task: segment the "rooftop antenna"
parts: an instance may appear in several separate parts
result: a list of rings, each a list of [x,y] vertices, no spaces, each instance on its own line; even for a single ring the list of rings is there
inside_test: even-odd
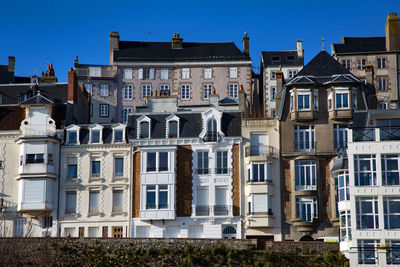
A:
[[[145,35],[146,33],[149,37],[149,41],[151,41],[151,34],[153,33],[149,32],[145,32]]]
[[[322,36],[322,40],[321,40],[322,42],[322,46],[321,51],[325,51],[324,46],[324,36]]]

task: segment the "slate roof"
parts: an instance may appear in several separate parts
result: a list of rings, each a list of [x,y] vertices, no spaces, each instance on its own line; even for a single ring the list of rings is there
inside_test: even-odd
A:
[[[0,84],[21,83],[29,83],[30,81],[30,77],[28,77],[14,76],[14,72],[9,72],[8,69],[8,65],[0,65]]]
[[[91,144],[90,143],[90,131],[89,127],[91,127],[95,125],[95,124],[86,125],[76,125],[80,127],[79,134],[79,140],[81,145]],[[99,125],[103,126],[102,133],[102,138],[103,144],[108,144],[112,143],[112,134],[113,130],[112,128],[113,124],[101,124]],[[66,134],[65,133],[64,138],[66,138]],[[127,137],[127,134],[124,136]],[[128,139],[124,140],[127,141],[127,140]]]
[[[17,84],[9,85],[0,85],[0,93],[2,96],[2,100],[1,104],[18,104],[21,100],[19,96],[26,94],[29,96],[33,96],[38,89],[42,95],[56,104],[61,103],[66,103],[68,98],[68,83],[56,83],[54,84],[41,84],[37,87],[35,87],[35,84],[27,84],[15,85]]]
[[[128,41],[119,41],[119,50],[114,51],[114,62],[123,61],[137,61],[141,62],[146,61],[170,61],[174,62],[189,61],[232,61],[241,60],[246,61],[250,60],[250,57],[241,52],[233,42],[219,43],[205,43],[183,42],[183,49],[172,49],[171,42],[150,42]]]
[[[151,119],[151,138],[166,138],[166,119],[172,114],[136,114],[129,117],[128,126],[128,133],[129,139],[137,139],[137,119],[144,115]],[[201,113],[197,112],[191,113],[174,113],[179,119],[179,128],[180,138],[194,138],[198,137],[202,131],[202,118]],[[241,120],[242,112],[224,112],[221,119],[221,129],[225,136],[241,136]]]
[[[304,57],[298,57],[297,50],[292,50],[294,51],[263,51],[261,52],[262,56],[262,66],[266,67],[269,66],[299,66],[299,65],[303,66],[304,64]],[[279,61],[273,60],[273,57],[279,57]],[[293,60],[290,59],[293,58]]]
[[[23,108],[19,106],[0,106],[0,130],[18,130],[22,121],[25,117],[25,112]]]
[[[366,53],[386,52],[386,48],[385,37],[344,37],[344,43],[333,44],[336,55],[343,54]]]

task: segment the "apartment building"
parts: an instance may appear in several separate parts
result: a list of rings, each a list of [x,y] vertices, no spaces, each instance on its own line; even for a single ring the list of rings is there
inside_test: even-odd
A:
[[[180,101],[177,96],[163,97],[149,97],[146,106],[136,108],[136,112],[129,118],[129,139],[133,149],[132,212],[132,237],[185,238],[243,238],[242,223],[240,219],[240,162],[241,124],[242,112],[236,102],[232,103],[229,98],[220,100],[218,95],[210,95],[209,104],[202,106],[195,106],[179,105]],[[240,91],[240,98],[244,98],[244,92]]]
[[[257,248],[262,249],[265,245],[265,241],[282,241],[281,220],[281,181],[279,151],[279,128],[278,121],[273,119],[258,119],[244,118],[242,121],[243,152],[242,153],[242,171],[243,178],[241,204],[241,208],[245,221],[244,227],[246,238],[252,238],[258,240]]]
[[[342,37],[342,43],[332,44],[331,53],[342,65],[360,79],[370,83],[375,86],[379,109],[395,109],[399,108],[399,98],[400,86],[398,73],[400,69],[399,63],[400,39],[400,19],[396,13],[390,13],[387,17],[385,28],[385,36],[381,37]],[[364,68],[371,65],[373,69],[373,75],[371,80],[367,80],[365,74]]]
[[[400,150],[399,145],[399,135],[400,117],[398,112],[391,110],[371,110],[367,112],[358,112],[354,118],[353,126],[348,133],[348,144],[347,155],[338,159],[334,166],[334,171],[338,179],[339,202],[338,206],[340,215],[340,249],[350,260],[350,266],[389,266],[400,263],[400,213],[400,198],[399,161]]]
[[[279,89],[277,87],[276,72],[281,71],[288,82],[292,78],[304,67],[304,52],[301,40],[296,40],[296,50],[282,51],[265,51],[261,52],[261,67],[260,71],[262,82],[262,89],[259,96],[259,101],[264,110],[265,115],[269,118],[276,118],[278,112],[276,108],[276,95]]]
[[[336,202],[336,192],[334,181],[331,177],[330,170],[339,149],[347,146],[346,136],[348,125],[352,120],[354,111],[367,109],[373,107],[373,95],[359,80],[325,51],[321,51],[291,80],[283,86],[284,80],[282,72],[277,72],[278,88],[280,88],[277,95],[278,102],[281,161],[283,210],[283,233],[285,240],[311,240],[326,236],[338,236],[339,224],[339,219]]]

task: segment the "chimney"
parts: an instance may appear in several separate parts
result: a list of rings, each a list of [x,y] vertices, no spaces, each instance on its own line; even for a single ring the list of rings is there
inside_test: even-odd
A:
[[[304,51],[303,49],[302,40],[297,40],[296,43],[296,48],[298,57],[304,57]]]
[[[172,48],[173,49],[182,49],[183,47],[183,40],[180,36],[180,33],[174,33],[174,37],[172,39],[172,44],[171,42]]]
[[[77,66],[79,63],[78,57],[77,55],[74,61],[74,67],[78,67]]]
[[[243,117],[248,118],[249,116],[249,108],[250,106],[247,100],[246,94],[243,88],[243,85],[240,85],[240,89],[238,95],[238,104],[241,111],[242,109],[243,115]]]
[[[50,64],[49,66],[48,64],[48,68],[45,72],[43,76],[43,73],[41,77],[39,77],[39,82],[56,83],[58,80],[55,74],[54,68],[52,64]]]
[[[9,56],[8,59],[8,71],[10,72],[14,72],[15,70],[15,57],[11,56]]]
[[[366,82],[373,85],[374,79],[374,70],[373,65],[369,64],[365,66]]]
[[[386,23],[385,27],[386,47],[386,51],[396,51],[400,50],[400,19],[397,14],[397,13],[392,12],[388,14]]]
[[[283,88],[285,83],[284,82],[284,76],[282,71],[280,70],[276,72],[276,87],[277,93]],[[275,99],[276,104],[275,109],[277,112],[280,108],[280,105],[284,105],[284,103],[281,103],[282,99],[282,95],[276,95],[276,101]]]
[[[249,37],[247,36],[247,32],[245,32],[245,34],[242,40],[243,42],[243,52],[245,55],[249,56]]]
[[[119,50],[119,41],[120,37],[118,32],[111,32],[109,37],[110,41],[110,65],[113,65],[114,59],[114,50]]]
[[[77,83],[75,73],[75,71],[71,68],[69,72],[68,73],[68,102],[71,103],[76,103],[77,97],[76,87]]]

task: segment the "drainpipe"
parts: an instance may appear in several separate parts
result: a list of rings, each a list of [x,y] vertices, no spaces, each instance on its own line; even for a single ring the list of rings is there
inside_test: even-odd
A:
[[[396,108],[399,108],[399,104],[400,90],[399,79],[400,81],[400,71],[398,67],[399,65],[398,59],[399,53],[395,53],[396,61],[396,74],[397,90],[397,99]]]
[[[132,205],[133,192],[132,187],[133,189],[133,157],[135,153],[140,152],[140,150],[133,151],[133,146],[131,142],[130,144],[130,175],[131,177],[129,182],[129,186],[130,194],[129,203],[128,207],[129,207],[128,217],[129,221],[128,226],[129,236],[127,232],[127,237],[132,237],[131,234],[132,226],[131,228],[132,218],[132,208],[134,208],[130,205]],[[130,217],[129,215],[130,213]]]
[[[59,220],[60,216],[60,195],[61,189],[60,185],[61,185],[60,181],[61,177],[60,178],[61,162],[61,141],[63,140],[59,140],[59,154],[58,163],[59,161],[58,168],[58,187],[57,210],[57,232],[56,236],[59,237],[61,232]]]

